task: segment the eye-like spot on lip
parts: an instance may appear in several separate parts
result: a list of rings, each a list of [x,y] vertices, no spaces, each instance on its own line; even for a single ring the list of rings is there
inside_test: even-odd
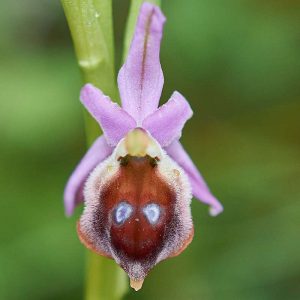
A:
[[[119,225],[123,224],[125,221],[129,219],[133,211],[133,209],[131,205],[124,201],[121,201],[116,207],[113,212],[113,216],[116,223]]]
[[[143,212],[150,224],[154,225],[157,224],[158,221],[161,213],[161,210],[159,205],[154,203],[150,203],[143,208]]]

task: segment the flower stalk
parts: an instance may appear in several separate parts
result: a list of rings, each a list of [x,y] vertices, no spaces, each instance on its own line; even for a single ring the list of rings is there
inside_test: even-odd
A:
[[[92,83],[103,90],[112,97],[117,98],[116,80],[114,66],[114,47],[112,13],[112,0],[61,0],[73,41],[78,63],[83,75],[84,82]],[[113,261],[88,251],[87,256],[86,279],[86,290],[85,299],[88,300],[109,300],[120,300],[127,290],[127,277],[124,271],[116,265]],[[101,132],[98,124],[89,114],[85,113],[86,133],[88,146],[90,146],[95,139]]]
[[[114,65],[114,44],[113,33],[112,10],[112,0],[61,0],[69,27],[71,34],[77,58],[78,64],[82,72],[84,82],[92,83],[96,86],[104,90],[106,94],[116,98],[117,94]],[[85,113],[87,141],[89,146],[100,133],[100,129],[97,123],[87,114]]]

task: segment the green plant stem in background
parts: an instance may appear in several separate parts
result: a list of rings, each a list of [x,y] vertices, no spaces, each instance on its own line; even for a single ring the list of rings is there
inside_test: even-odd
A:
[[[112,13],[112,0],[61,0],[65,13],[71,33],[78,62],[80,68],[85,82],[92,83],[113,99],[117,99],[118,92],[117,92],[114,67],[114,47],[113,36]],[[98,124],[91,117],[86,115],[87,138],[89,146],[100,133]]]
[[[113,36],[112,13],[112,5],[111,0],[62,0],[62,3],[71,33],[79,66],[83,74],[84,81],[92,83],[113,99],[117,99],[117,93],[114,69],[114,51]],[[126,291],[128,283],[127,276],[123,270],[113,261],[95,254],[89,251],[87,255],[86,300],[117,300],[122,298]],[[89,146],[100,134],[99,125],[85,112],[87,141]]]
[[[131,3],[129,15],[127,21],[126,30],[124,39],[123,60],[124,62],[126,58],[128,53],[131,42],[134,32],[136,22],[139,11],[141,4],[146,0],[131,0]],[[149,2],[155,4],[159,6],[161,5],[161,0],[147,0],[147,2]]]
[[[127,275],[113,260],[103,257],[91,252],[88,252],[87,263],[86,291],[85,298],[87,300],[117,300],[122,299],[123,295],[128,291],[128,282]]]

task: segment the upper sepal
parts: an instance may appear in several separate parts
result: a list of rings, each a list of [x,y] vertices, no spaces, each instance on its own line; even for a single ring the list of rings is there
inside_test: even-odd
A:
[[[118,84],[123,107],[129,114],[133,116],[140,126],[143,119],[157,108],[163,86],[164,80],[159,58],[160,46],[165,18],[159,7],[149,3],[144,3],[141,7],[137,22],[135,31],[129,52],[125,63],[120,70],[118,77]]]

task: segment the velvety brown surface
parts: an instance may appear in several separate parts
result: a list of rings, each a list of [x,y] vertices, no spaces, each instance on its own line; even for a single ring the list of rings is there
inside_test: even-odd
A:
[[[87,236],[84,231],[82,231],[79,220],[77,223],[77,232],[80,242],[88,249],[98,254],[99,255],[109,258],[113,258],[112,257],[103,251],[95,247],[94,241],[91,241]]]
[[[111,182],[103,192],[101,196],[103,203],[102,211],[106,217],[111,214],[112,219],[111,234],[111,241],[115,249],[121,254],[133,259],[144,259],[157,253],[161,248],[163,244],[163,239],[166,233],[166,224],[171,222],[173,215],[173,210],[175,199],[174,193],[162,179],[158,175],[156,171],[157,169],[154,160],[148,157],[141,158],[131,157],[126,157],[121,164],[120,174],[115,178]],[[119,226],[115,221],[113,215],[115,207],[124,200],[133,206],[133,212],[129,219]],[[159,205],[161,210],[159,219],[157,224],[151,225],[145,216],[142,210],[148,203],[155,203]]]

